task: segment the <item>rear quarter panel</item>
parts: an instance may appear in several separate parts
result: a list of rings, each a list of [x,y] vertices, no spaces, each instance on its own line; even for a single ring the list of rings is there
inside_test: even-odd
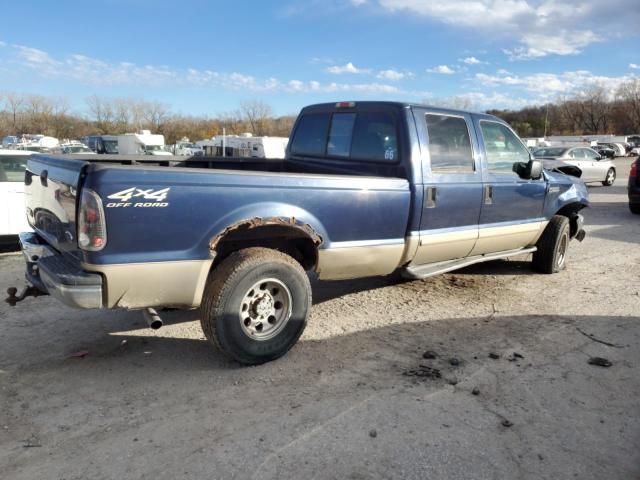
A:
[[[234,223],[258,217],[294,217],[300,222],[309,224],[322,238],[321,249],[333,248],[344,242],[369,242],[379,240],[403,239],[406,231],[409,213],[410,193],[408,181],[401,179],[369,177],[298,174],[279,174],[198,169],[136,168],[94,164],[90,166],[85,185],[98,193],[104,201],[108,242],[101,252],[84,252],[84,262],[94,264],[111,264],[210,259],[209,241]],[[109,196],[132,187],[145,191],[168,190],[163,206],[134,207],[110,206]],[[137,203],[155,203],[147,199]]]

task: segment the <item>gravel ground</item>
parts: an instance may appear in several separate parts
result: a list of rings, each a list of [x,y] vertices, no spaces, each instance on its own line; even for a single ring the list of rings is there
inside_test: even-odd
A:
[[[590,187],[593,206],[585,212],[588,236],[581,244],[572,241],[567,271],[548,276],[531,273],[527,256],[483,264],[423,281],[402,282],[392,278],[314,284],[314,307],[308,328],[298,345],[284,358],[261,367],[242,368],[226,359],[203,339],[196,312],[170,312],[161,331],[149,330],[138,312],[71,310],[46,297],[27,300],[16,307],[0,305],[0,470],[3,479],[333,478],[338,479],[629,479],[640,478],[640,281],[640,217],[629,214],[625,197],[629,160],[618,160],[619,179],[613,187]],[[20,285],[23,267],[19,255],[1,255],[0,286]],[[590,357],[604,357],[613,364],[608,368],[588,364]],[[89,352],[83,359],[69,356],[79,351]],[[436,358],[423,359],[424,351],[432,351]]]

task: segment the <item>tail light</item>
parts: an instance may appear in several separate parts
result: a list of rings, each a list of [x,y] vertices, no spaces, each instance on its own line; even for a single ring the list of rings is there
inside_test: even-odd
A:
[[[103,249],[107,242],[104,213],[101,198],[94,192],[88,189],[84,188],[81,195],[77,226],[78,234],[78,245],[82,250],[97,251]]]

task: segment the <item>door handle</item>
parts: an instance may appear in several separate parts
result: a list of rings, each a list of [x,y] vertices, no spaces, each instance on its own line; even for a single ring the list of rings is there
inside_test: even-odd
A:
[[[484,187],[484,203],[485,205],[489,205],[493,204],[493,187],[488,185]]]
[[[425,200],[425,207],[428,208],[435,208],[436,206],[436,187],[431,186],[427,188]]]

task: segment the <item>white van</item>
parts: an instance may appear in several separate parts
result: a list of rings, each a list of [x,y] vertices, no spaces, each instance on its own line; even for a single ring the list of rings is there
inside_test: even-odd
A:
[[[24,178],[27,160],[35,152],[20,150],[0,149],[0,244],[15,241],[18,233],[31,230],[26,219],[24,192]]]

